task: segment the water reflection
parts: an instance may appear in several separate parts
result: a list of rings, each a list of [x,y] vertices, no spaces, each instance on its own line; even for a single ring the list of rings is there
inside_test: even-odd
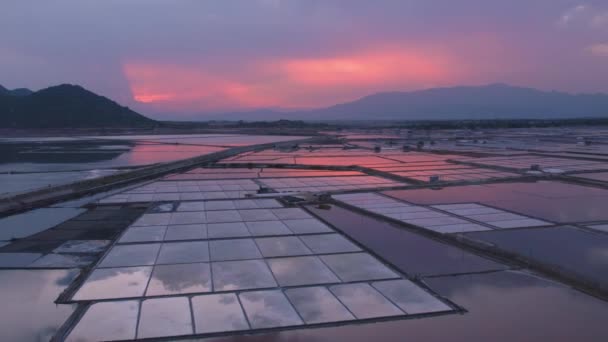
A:
[[[89,276],[85,282],[73,297],[74,300],[88,300],[95,299],[118,298],[142,296],[146,287],[152,271],[152,266],[143,266],[141,267],[128,267],[101,269],[95,269]]]
[[[55,254],[50,253],[38,259],[28,266],[30,268],[80,268],[85,267],[97,260],[97,256],[85,255]]]
[[[347,254],[341,254],[325,255],[320,257],[323,261],[326,264],[344,281],[365,281],[375,279],[399,278],[399,276],[372,256],[366,253],[349,253]]]
[[[265,257],[287,256],[294,255],[302,255],[311,254],[311,251],[302,243],[298,237],[271,237],[267,238],[260,238],[256,239],[256,243]]]
[[[555,222],[579,222],[608,220],[608,191],[604,189],[552,181],[509,183],[448,187],[438,190],[425,189],[390,191],[385,192],[385,194],[417,204],[433,204],[477,202]]]
[[[411,275],[426,275],[449,274],[464,272],[473,272],[493,270],[507,268],[504,265],[488,260],[455,247],[438,242],[389,223],[336,206],[332,206],[330,210],[319,209],[310,205],[308,208],[355,240],[398,267],[402,271]]]
[[[282,286],[292,286],[331,283],[341,282],[328,267],[316,256],[306,256],[304,257],[294,257],[284,258],[268,259],[268,263],[278,283]]]
[[[206,292],[211,291],[211,277],[209,264],[203,263],[196,263],[194,264],[160,265],[155,266],[152,276],[150,280],[146,294],[149,296],[158,295],[163,295],[187,293]]]
[[[467,233],[469,237],[496,245],[498,248],[522,255],[553,267],[557,267],[569,273],[577,275],[608,288],[608,239],[608,235],[584,230],[569,226],[535,229],[510,230],[487,232]]]
[[[137,320],[139,312],[139,301],[118,301],[116,302],[104,302],[96,303],[92,305],[70,333],[65,341],[72,342],[114,340],[126,340],[135,338]]]
[[[239,296],[252,328],[265,328],[287,326],[303,324],[293,308],[280,290],[272,290],[268,291],[262,291],[242,292]]]
[[[403,279],[398,280],[394,280],[375,282],[371,285],[379,291],[401,309],[408,314],[414,314],[434,312],[445,311],[451,310],[451,308],[409,280]]]
[[[303,137],[288,136],[219,135],[156,135],[94,136],[75,138],[16,138],[0,139],[0,172],[11,172],[13,173],[0,175],[0,180],[4,184],[11,184],[0,191],[7,193],[35,189],[43,186],[61,184],[89,178],[93,178],[117,172],[116,168],[131,167],[190,158],[224,150],[230,147],[298,139]]]
[[[45,138],[23,139],[0,139],[0,170],[27,171],[33,172],[37,171],[81,169],[106,167],[130,166],[163,162],[187,158],[223,150],[230,147],[298,139],[303,137],[291,136],[222,135],[150,135],[144,136],[127,135],[123,136],[96,136],[67,139],[51,139]]]
[[[331,293],[326,287],[318,287],[294,288],[286,290],[285,293],[300,315],[307,324],[342,321],[355,319],[354,317]]]
[[[20,214],[10,216],[0,219],[0,240],[10,240],[14,238],[23,238],[50,228],[82,213],[87,209],[71,208],[40,208]]]
[[[403,315],[404,313],[368,284],[364,283],[336,285],[330,287],[331,292],[359,319]]]
[[[187,297],[170,297],[168,298],[149,299],[142,301],[140,317],[137,332],[137,338],[146,338],[192,334],[193,330],[189,300]]]
[[[112,248],[99,265],[99,267],[114,267],[131,266],[154,265],[158,252],[162,244],[154,243],[152,244],[128,245],[119,245]]]
[[[109,240],[69,240],[64,243],[53,251],[56,253],[77,253],[92,254],[101,253],[112,242]]]
[[[75,279],[79,272],[74,270],[0,270],[0,277],[0,327],[0,341],[48,341],[74,310],[75,305],[58,305],[54,302],[61,292]]]
[[[205,262],[209,261],[209,247],[207,241],[193,241],[189,242],[181,242],[163,243],[156,262],[158,264],[171,264],[184,263]],[[155,262],[152,259],[152,264]]]
[[[235,294],[216,294],[212,295],[197,296],[192,298],[192,307],[196,329],[196,333],[206,333],[226,331],[244,330],[249,328],[243,312]]]
[[[260,260],[245,260],[243,261],[235,261],[217,262],[212,264],[213,280],[213,287],[215,291],[224,291],[246,289],[259,288],[276,287],[277,285],[268,267],[264,261]]]
[[[434,317],[312,329],[295,330],[249,336],[236,336],[214,339],[221,342],[236,341],[258,342],[265,341],[396,341],[440,341],[469,342],[473,341],[522,342],[551,341],[559,342],[582,341],[607,341],[608,331],[605,324],[608,307],[607,303],[579,292],[570,288],[523,273],[504,271],[483,274],[441,277],[426,281],[432,289],[469,310],[461,315],[446,315]]]
[[[254,241],[250,239],[236,239],[232,240],[218,240],[209,242],[210,256],[212,261],[225,261],[230,260],[253,259],[257,259],[262,257]]]

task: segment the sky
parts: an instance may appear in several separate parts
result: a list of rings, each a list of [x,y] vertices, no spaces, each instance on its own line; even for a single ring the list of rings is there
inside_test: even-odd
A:
[[[2,0],[0,15],[0,84],[8,88],[26,87],[35,90],[63,83],[78,84],[152,117],[177,119],[193,115],[267,108],[287,110],[322,107],[352,100],[381,91],[408,91],[435,87],[499,83],[576,93],[587,92],[608,92],[608,1],[531,0],[159,0]]]

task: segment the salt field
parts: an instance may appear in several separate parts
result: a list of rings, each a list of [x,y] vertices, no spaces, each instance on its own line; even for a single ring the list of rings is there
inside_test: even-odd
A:
[[[288,140],[293,140],[294,137],[242,135],[232,134],[193,134],[191,135],[136,135],[33,138],[0,138],[0,183],[4,184],[0,192],[0,196],[12,193],[72,182],[78,179],[92,179],[147,165],[189,158],[220,151],[232,147]]]
[[[608,312],[608,181],[608,130],[596,128],[493,129],[476,133],[475,141],[463,138],[467,132],[456,130],[435,130],[430,135],[390,130],[330,132],[315,137],[238,135],[98,137],[51,140],[47,145],[20,151],[32,159],[23,163],[3,162],[0,167],[39,175],[49,168],[60,173],[76,172],[73,182],[94,169],[116,169],[128,176],[131,168],[226,152],[218,157],[138,179],[53,200],[53,187],[49,187],[47,203],[0,217],[0,275],[3,301],[0,340],[100,341],[149,339],[153,340],[286,341],[451,340],[536,341],[540,338],[555,341],[606,341],[605,317]],[[9,188],[7,193],[44,185],[66,184],[66,179]],[[105,155],[77,163],[79,153]],[[34,144],[30,141],[6,141],[1,144]]]

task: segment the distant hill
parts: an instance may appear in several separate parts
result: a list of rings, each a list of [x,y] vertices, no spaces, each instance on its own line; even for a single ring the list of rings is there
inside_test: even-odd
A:
[[[92,128],[113,127],[133,127],[152,126],[157,124],[157,122],[133,111],[127,107],[122,106],[107,98],[96,94],[76,85],[64,84],[32,92],[26,88],[10,90],[0,86],[0,128],[59,128],[82,127]]]
[[[33,93],[34,92],[29,89],[25,88],[18,88],[11,90],[8,89],[0,85],[0,95],[20,96],[24,96],[29,95]]]
[[[291,112],[278,112],[273,110],[231,113],[201,117],[201,119],[248,120],[275,120],[279,119],[302,120],[440,120],[463,119],[519,119],[526,118],[535,119],[597,117],[608,117],[608,94],[572,94],[560,92],[548,92],[530,88],[516,87],[503,84],[493,84],[484,86],[467,86],[439,88],[408,92],[386,92],[370,95],[357,100],[324,108]]]

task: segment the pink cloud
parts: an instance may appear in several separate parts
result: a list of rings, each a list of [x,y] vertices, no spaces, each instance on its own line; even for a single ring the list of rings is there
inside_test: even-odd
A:
[[[150,104],[160,109],[169,109],[206,111],[268,107],[279,107],[286,108],[323,106],[354,99],[376,91],[415,88],[445,84],[453,81],[456,74],[457,64],[446,54],[412,49],[375,47],[365,51],[360,51],[325,57],[264,59],[225,65],[214,66],[191,63],[177,65],[158,62],[148,62],[132,61],[124,63],[123,68],[135,101]]]

